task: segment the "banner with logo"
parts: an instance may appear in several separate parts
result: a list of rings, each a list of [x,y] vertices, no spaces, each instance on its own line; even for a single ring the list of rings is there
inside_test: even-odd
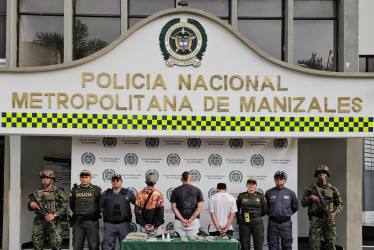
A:
[[[165,201],[165,222],[164,227],[168,230],[172,230],[174,218],[169,199],[174,188],[182,184],[180,175],[185,171],[190,171],[193,180],[192,184],[201,189],[204,197],[204,208],[200,216],[202,230],[208,233],[208,226],[211,220],[208,210],[208,200],[216,191],[217,183],[226,183],[229,193],[236,197],[242,192],[246,191],[246,180],[251,177],[256,178],[258,183],[258,191],[265,193],[269,189],[274,186],[273,174],[279,170],[285,171],[288,177],[286,186],[296,192],[297,188],[297,140],[284,138],[272,139],[227,138],[158,138],[154,137],[144,138],[98,137],[90,138],[82,137],[72,139],[72,175],[71,184],[79,183],[79,172],[87,168],[92,174],[92,183],[99,186],[104,190],[111,187],[111,175],[116,174],[121,174],[123,179],[123,186],[130,189],[136,194],[145,187],[145,176],[152,171],[157,177],[156,188],[163,193]],[[294,238],[297,239],[297,216],[293,216],[294,228]],[[137,232],[140,228],[136,223],[133,215],[132,230]],[[238,237],[238,227],[234,221],[235,232]],[[267,217],[264,217],[265,229],[267,224]],[[297,241],[294,241],[294,249],[297,249]]]

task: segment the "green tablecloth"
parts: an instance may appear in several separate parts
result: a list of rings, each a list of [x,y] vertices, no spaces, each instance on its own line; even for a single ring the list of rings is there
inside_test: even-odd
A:
[[[205,241],[200,242],[188,240],[188,242],[184,242],[179,238],[173,238],[173,241],[169,242],[166,242],[159,239],[156,241],[122,241],[120,248],[122,250],[240,250],[240,244],[238,240],[233,241],[223,240],[215,240],[212,242]]]

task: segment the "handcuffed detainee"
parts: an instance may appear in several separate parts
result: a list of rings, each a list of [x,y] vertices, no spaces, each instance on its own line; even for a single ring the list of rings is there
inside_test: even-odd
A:
[[[30,200],[28,206],[29,211],[34,211],[37,215],[34,220],[33,225],[33,230],[32,239],[35,250],[42,250],[45,242],[48,237],[52,250],[60,250],[62,241],[62,233],[60,217],[66,213],[68,208],[68,197],[63,191],[63,190],[53,185],[55,178],[55,173],[51,170],[43,170],[39,175],[43,186],[36,190],[29,196]]]

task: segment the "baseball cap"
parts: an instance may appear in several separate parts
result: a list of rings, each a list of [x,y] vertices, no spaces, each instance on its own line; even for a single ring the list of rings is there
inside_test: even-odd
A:
[[[122,180],[122,176],[119,174],[116,174],[112,175],[112,179],[111,177],[112,180],[117,179]]]
[[[83,170],[80,172],[80,176],[91,176],[91,172],[88,170]]]
[[[256,184],[257,184],[257,182],[255,178],[252,177],[248,179],[247,182],[248,183],[252,182]]]
[[[283,171],[278,171],[274,173],[274,180],[276,177],[280,177],[286,179],[287,179],[287,176],[285,172]]]
[[[149,183],[155,184],[156,182],[156,178],[155,174],[148,174],[146,177],[146,183],[148,183],[151,184]]]

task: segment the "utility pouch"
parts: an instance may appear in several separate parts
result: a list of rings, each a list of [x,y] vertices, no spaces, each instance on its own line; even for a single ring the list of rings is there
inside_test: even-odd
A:
[[[323,191],[323,195],[327,198],[325,199],[332,199],[333,197],[333,190],[329,189],[324,189]]]
[[[250,222],[250,218],[249,213],[244,213],[245,222],[248,223]]]

